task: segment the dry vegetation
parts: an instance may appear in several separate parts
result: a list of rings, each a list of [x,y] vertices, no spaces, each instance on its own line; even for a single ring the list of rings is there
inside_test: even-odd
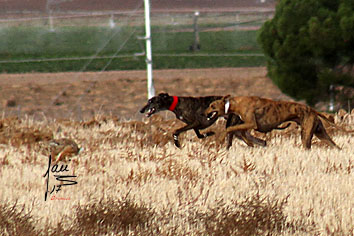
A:
[[[354,235],[354,156],[353,152],[354,140],[352,135],[330,129],[330,134],[343,150],[330,149],[315,138],[311,151],[302,150],[298,129],[294,127],[284,131],[274,131],[268,135],[254,134],[268,140],[268,147],[249,148],[236,139],[230,151],[226,151],[225,144],[218,141],[218,135],[199,141],[191,131],[181,135],[182,149],[174,148],[172,140],[172,130],[183,124],[176,120],[167,120],[157,115],[147,120],[139,121],[125,121],[110,117],[96,117],[85,122],[58,120],[54,122],[12,118],[3,119],[0,123],[0,185],[0,231],[5,235],[282,235]],[[48,156],[48,141],[52,138],[67,138],[75,140],[84,150],[63,165],[68,165],[69,171],[64,174],[76,174],[78,185],[63,186],[61,191],[54,193],[45,201],[46,180],[43,176],[47,170]],[[354,115],[342,114],[335,117],[337,124],[348,129],[354,129]],[[224,121],[220,120],[209,129],[218,130],[223,129]],[[49,180],[51,186],[59,183],[52,175]]]

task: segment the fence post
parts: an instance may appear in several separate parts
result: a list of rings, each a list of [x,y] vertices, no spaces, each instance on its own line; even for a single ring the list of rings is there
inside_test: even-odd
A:
[[[49,14],[49,30],[52,32],[56,31],[54,29],[53,19],[52,14],[50,9]]]
[[[147,74],[147,79],[148,93],[148,97],[149,99],[154,96],[155,96],[155,90],[153,81],[152,66],[152,61],[151,42],[151,37],[150,18],[150,5],[149,0],[144,0],[145,14],[145,28],[146,34],[145,38],[146,42],[146,54]]]
[[[52,10],[50,9],[51,1],[52,0],[47,0],[46,5],[46,10],[48,14],[48,21],[49,25],[49,29],[52,33],[54,30],[53,21],[52,14]]]

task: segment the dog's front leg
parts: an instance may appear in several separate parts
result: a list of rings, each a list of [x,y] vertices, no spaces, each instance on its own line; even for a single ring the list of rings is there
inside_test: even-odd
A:
[[[178,141],[179,134],[186,131],[194,128],[195,126],[196,128],[196,124],[192,123],[194,124],[189,124],[181,128],[176,130],[173,134],[174,143],[176,147],[180,148],[181,146],[179,140]]]
[[[257,127],[258,126],[254,123],[243,123],[245,124],[234,125],[236,126],[231,126],[226,129],[226,132],[223,132],[221,135],[221,140],[224,140],[227,134],[231,134],[230,135],[236,131],[242,131],[242,130],[246,131],[252,129],[256,129]]]
[[[251,135],[249,131],[248,133],[246,130],[245,135],[246,139],[250,141],[255,144],[257,144],[264,147],[268,144],[267,143],[265,140],[261,139],[258,138]]]
[[[226,129],[231,126],[239,124],[243,123],[239,116],[236,115],[232,113],[231,113],[227,116]],[[232,144],[234,133],[229,133],[228,136],[227,145],[227,149],[231,149],[229,148],[233,145]],[[236,133],[236,135],[239,139],[242,137],[239,137]]]
[[[238,131],[236,132],[228,133],[228,137],[227,148],[228,150],[232,146],[232,142],[233,136],[235,136],[239,139],[245,142],[248,146],[253,147],[254,145],[252,144],[257,144],[261,146],[266,146],[266,141],[263,140],[253,136],[247,131]],[[242,124],[243,122],[240,118],[240,117],[232,113],[228,115],[226,126],[226,129],[231,126],[236,126],[234,125]]]
[[[244,130],[257,129],[257,125],[253,123],[243,123],[245,124],[234,125],[236,126],[231,126],[226,129],[226,132],[229,133],[241,130]]]

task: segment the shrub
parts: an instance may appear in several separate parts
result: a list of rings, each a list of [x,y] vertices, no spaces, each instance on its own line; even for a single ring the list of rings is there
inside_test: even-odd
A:
[[[328,95],[329,84],[336,84],[350,86],[354,87],[354,76],[349,76],[353,69],[354,63],[354,1],[342,0],[331,1],[325,0],[301,0],[297,1],[285,0],[280,0],[277,6],[274,18],[268,21],[263,25],[258,38],[260,43],[267,58],[267,64],[269,75],[277,86],[285,93],[297,99],[304,99],[311,105],[321,100],[325,100]]]

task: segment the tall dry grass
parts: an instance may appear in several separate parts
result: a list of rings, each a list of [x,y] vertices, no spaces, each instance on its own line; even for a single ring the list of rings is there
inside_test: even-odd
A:
[[[314,137],[312,150],[307,151],[302,148],[299,131],[296,127],[283,131],[275,131],[266,135],[254,133],[259,137],[266,138],[269,146],[250,148],[236,139],[230,151],[226,151],[225,143],[218,141],[218,134],[203,140],[197,139],[192,131],[181,135],[182,149],[174,148],[171,131],[184,124],[176,120],[165,120],[159,115],[143,121],[123,121],[110,117],[97,117],[85,122],[76,122],[68,120],[39,122],[28,119],[8,118],[0,122],[0,232],[4,235],[283,235],[354,235],[354,136],[329,128],[330,134],[342,150],[331,149]],[[76,175],[77,185],[63,186],[61,191],[52,193],[44,202],[46,186],[45,174],[48,163],[48,142],[49,138],[67,138],[75,140],[84,150],[70,161],[61,164],[68,165],[69,171],[64,174]],[[354,129],[354,113],[334,117],[338,125],[347,129]],[[224,128],[224,120],[209,128],[218,131]],[[49,180],[50,185],[59,184],[52,175]]]

